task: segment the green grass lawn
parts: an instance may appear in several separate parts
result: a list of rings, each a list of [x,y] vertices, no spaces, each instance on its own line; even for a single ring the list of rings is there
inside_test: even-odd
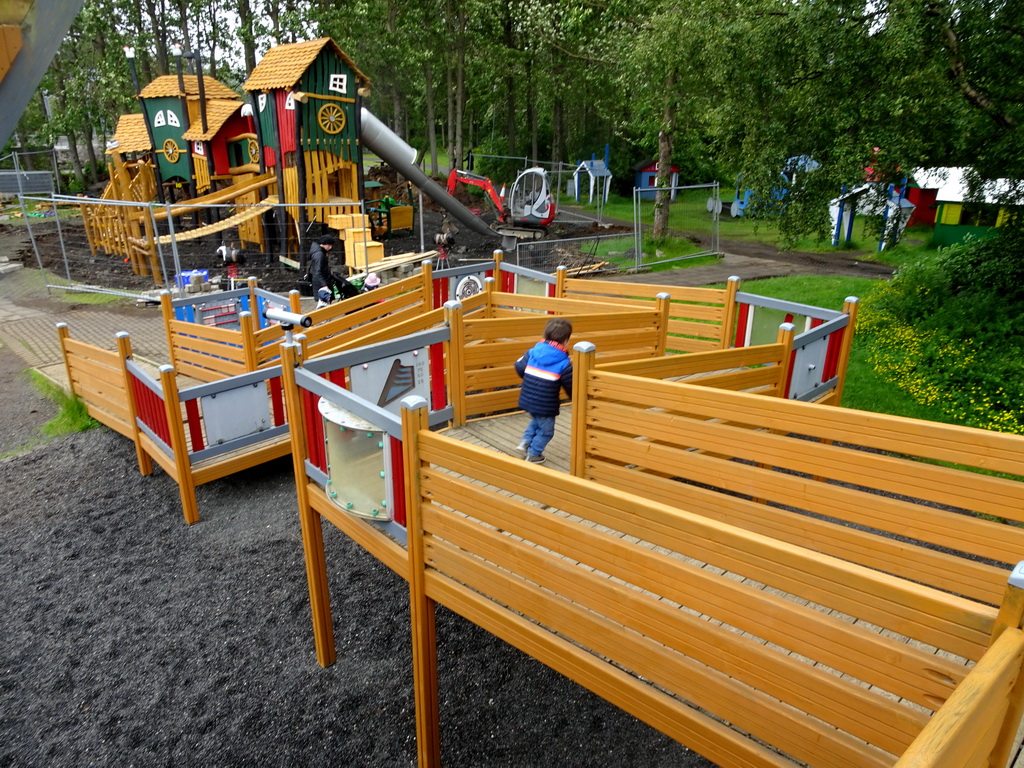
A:
[[[792,249],[815,253],[832,253],[838,251],[850,251],[864,254],[860,258],[897,266],[920,257],[921,253],[935,253],[926,245],[931,239],[932,227],[920,226],[906,230],[902,243],[890,250],[877,252],[877,240],[862,233],[850,243],[835,247],[829,242],[810,237],[801,238],[792,244]],[[712,217],[707,207],[708,190],[684,190],[669,208],[669,228],[681,231],[702,233],[710,230]],[[760,243],[777,247],[785,245],[777,227],[771,220],[756,220],[746,217],[733,218],[724,210],[719,222],[719,235],[722,240]],[[613,194],[602,209],[603,216],[630,222],[634,221],[633,200]],[[654,223],[654,201],[641,201],[641,220],[646,226]],[[728,205],[732,191],[722,187],[723,204]],[[591,212],[597,213],[597,204],[585,204],[580,207]]]

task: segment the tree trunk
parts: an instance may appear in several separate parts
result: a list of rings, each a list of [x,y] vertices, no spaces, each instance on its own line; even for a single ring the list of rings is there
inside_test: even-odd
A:
[[[238,0],[237,11],[240,21],[239,36],[243,45],[243,53],[246,72],[251,73],[256,66],[256,54],[255,35],[253,27],[253,14],[250,0]]]
[[[459,4],[457,15],[458,30],[456,58],[456,86],[455,159],[452,166],[462,168],[464,147],[463,142],[463,126],[465,106],[465,37],[466,19],[464,6]]]
[[[99,162],[95,152],[94,141],[94,131],[91,125],[86,124],[84,131],[84,136],[86,144],[86,152],[88,159],[88,174],[90,183],[95,184],[99,182],[98,170]]]
[[[457,167],[457,159],[455,155],[455,99],[453,79],[453,67],[449,59],[446,72],[447,127],[446,133],[447,145],[447,152],[449,160],[449,171],[453,168]]]
[[[503,23],[503,44],[505,49],[506,69],[505,84],[506,100],[506,128],[508,139],[507,155],[515,155],[518,148],[517,120],[515,91],[516,79],[514,72],[516,68],[512,65],[515,49],[515,35],[511,4],[508,0],[504,4]]]
[[[562,161],[564,155],[563,151],[564,143],[564,110],[562,98],[560,94],[556,94],[553,102],[552,117],[552,161],[556,169]]]
[[[155,0],[145,0],[145,8],[150,22],[156,50],[155,70],[157,76],[167,75],[170,71],[167,46],[166,29],[161,19],[162,17],[156,6]]]
[[[187,0],[177,0],[177,8],[179,15],[179,25],[184,39],[180,41],[185,52],[193,52],[198,46],[198,40],[194,46],[188,22],[188,5]]]
[[[432,62],[428,58],[424,64],[425,91],[424,92],[426,117],[426,131],[430,156],[430,176],[437,176],[438,172],[436,124],[435,111],[435,90],[433,82]]]
[[[660,130],[658,140],[659,153],[658,162],[658,171],[656,183],[657,189],[656,196],[653,237],[657,240],[665,238],[668,233],[670,194],[666,187],[670,186],[672,161],[672,135],[666,130]],[[674,114],[674,107],[666,106],[666,118],[670,108]]]

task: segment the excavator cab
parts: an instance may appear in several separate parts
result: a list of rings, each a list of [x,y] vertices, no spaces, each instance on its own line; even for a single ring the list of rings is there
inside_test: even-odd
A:
[[[536,227],[545,227],[555,218],[555,203],[548,184],[546,172],[540,166],[524,170],[513,184],[508,197],[508,210],[512,224]]]

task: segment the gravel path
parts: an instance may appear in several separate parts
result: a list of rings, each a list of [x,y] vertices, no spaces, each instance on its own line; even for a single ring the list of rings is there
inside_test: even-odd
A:
[[[182,521],[176,486],[166,475],[139,476],[131,443],[106,428],[65,437],[0,461],[0,581],[3,585],[0,632],[0,766],[157,765],[311,765],[398,766],[415,764],[414,718],[406,584],[330,526],[325,527],[339,662],[325,670],[316,665],[290,461],[282,461],[198,488],[203,522],[188,528]],[[710,766],[705,760],[444,609],[439,609],[439,679],[444,761],[451,766]],[[7,408],[0,410],[5,434],[10,434]]]

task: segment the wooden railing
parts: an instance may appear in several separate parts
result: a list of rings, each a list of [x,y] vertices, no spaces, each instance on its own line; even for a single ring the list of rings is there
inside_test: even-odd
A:
[[[134,442],[141,474],[150,475],[155,462],[178,483],[185,521],[190,524],[200,520],[194,487],[287,454],[290,448],[279,366],[179,390],[174,369],[168,365],[160,367],[158,380],[132,359],[129,335],[117,334],[117,351],[108,351],[71,339],[66,323],[58,325],[58,333],[71,392],[82,399],[90,415]]]
[[[669,320],[667,330],[666,352],[673,353],[695,352],[725,348],[732,343],[735,330],[736,312],[736,295],[740,283],[739,278],[730,278],[725,289],[683,287],[567,278],[565,270],[558,270],[554,296],[564,298],[584,298],[596,301],[603,300],[619,304],[633,304],[639,306],[649,306],[654,303],[659,293],[667,293],[669,297]]]

